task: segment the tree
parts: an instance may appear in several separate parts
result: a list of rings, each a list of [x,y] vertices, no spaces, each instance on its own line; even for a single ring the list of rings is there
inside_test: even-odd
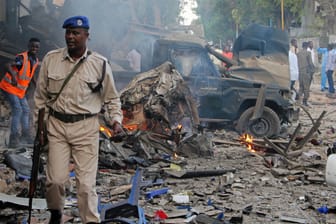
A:
[[[127,3],[130,9],[133,13],[133,21],[135,21],[142,24],[151,25],[159,27],[172,24],[176,24],[180,8],[179,4],[179,0],[171,0],[167,2],[166,0],[128,0]]]
[[[335,6],[336,4],[336,0],[319,0],[318,3],[319,3],[318,7],[315,8],[315,12],[318,19],[320,19],[321,31],[320,42],[320,46],[326,47],[329,42],[328,34],[336,34],[336,18],[335,20],[336,10]]]
[[[198,5],[197,12],[199,14],[201,23],[203,24],[206,38],[215,42],[219,42],[225,39],[232,39],[234,36],[235,24],[233,19],[231,15],[231,12],[233,8],[230,3],[230,1],[224,0],[223,1],[219,0],[197,0]]]
[[[206,35],[206,38],[215,41],[235,38],[235,30],[237,26],[241,29],[252,23],[256,23],[279,28],[281,27],[281,0],[248,0],[250,1],[242,0],[197,0],[198,5],[198,9],[197,11],[203,24]],[[284,0],[285,16],[285,28],[288,29],[293,24],[300,24],[303,5],[304,0]]]

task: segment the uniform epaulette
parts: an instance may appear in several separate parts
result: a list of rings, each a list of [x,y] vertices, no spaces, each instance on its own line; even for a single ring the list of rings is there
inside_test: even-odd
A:
[[[102,60],[107,62],[108,61],[107,58],[100,54],[94,51],[93,51],[91,55]]]
[[[49,55],[57,53],[61,53],[63,49],[64,48],[62,48],[58,49],[52,50],[47,53],[47,55]]]

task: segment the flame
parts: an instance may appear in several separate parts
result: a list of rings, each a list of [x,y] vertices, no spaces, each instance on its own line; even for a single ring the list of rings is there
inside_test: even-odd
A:
[[[132,105],[126,108],[123,108],[123,119],[122,123],[124,128],[131,132],[139,130],[143,131],[149,129],[148,125],[149,120],[145,117],[144,109],[143,108],[143,104],[139,103],[139,104]]]
[[[173,157],[175,159],[179,158],[178,157],[177,153],[174,152]]]
[[[145,130],[149,130],[148,128],[148,124],[147,126],[146,122],[141,122],[143,123],[123,123],[123,127],[129,131],[131,132],[139,130],[143,131]]]
[[[183,126],[180,124],[177,126],[177,130],[181,131]]]
[[[130,131],[134,131],[139,129],[139,125],[137,124],[128,124],[123,126],[125,127],[125,128]]]
[[[112,135],[113,135],[111,130],[108,128],[102,125],[100,125],[100,131],[106,134],[110,137],[112,137]]]
[[[244,134],[240,137],[241,142],[245,145],[246,145],[246,146],[249,151],[256,152],[253,147],[254,146],[253,143],[253,136],[246,133]]]

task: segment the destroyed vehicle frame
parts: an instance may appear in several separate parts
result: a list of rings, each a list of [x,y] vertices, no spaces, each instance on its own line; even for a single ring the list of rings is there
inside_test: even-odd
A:
[[[281,124],[289,124],[298,118],[298,111],[295,107],[291,97],[291,93],[289,89],[288,55],[283,53],[289,48],[283,45],[287,42],[287,36],[277,34],[281,40],[269,41],[271,40],[258,40],[258,38],[271,37],[270,33],[274,31],[263,27],[262,31],[267,31],[265,36],[262,35],[256,38],[250,38],[258,45],[260,41],[267,45],[275,43],[281,47],[273,47],[271,51],[265,48],[259,49],[248,43],[249,37],[238,42],[245,48],[236,47],[240,54],[239,60],[231,60],[217,53],[205,41],[194,36],[177,35],[156,40],[150,52],[142,52],[142,55],[152,58],[151,67],[154,68],[162,64],[167,61],[170,61],[186,82],[197,101],[200,120],[202,124],[210,127],[214,124],[226,124],[232,125],[239,133],[249,133],[256,137],[276,137],[280,134]],[[229,67],[224,74],[214,63],[209,56],[212,55],[225,63]],[[273,68],[279,69],[276,72],[272,71]],[[261,27],[254,27],[258,30]],[[253,49],[248,49],[250,45]]]

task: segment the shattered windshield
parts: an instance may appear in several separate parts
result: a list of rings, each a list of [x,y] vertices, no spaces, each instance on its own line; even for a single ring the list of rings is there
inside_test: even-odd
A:
[[[199,49],[182,48],[178,48],[180,49],[172,49],[170,52],[170,56],[171,60],[176,68],[181,74],[183,77],[200,76],[218,76],[219,73],[216,67],[212,64],[208,55],[206,52],[198,50]]]

